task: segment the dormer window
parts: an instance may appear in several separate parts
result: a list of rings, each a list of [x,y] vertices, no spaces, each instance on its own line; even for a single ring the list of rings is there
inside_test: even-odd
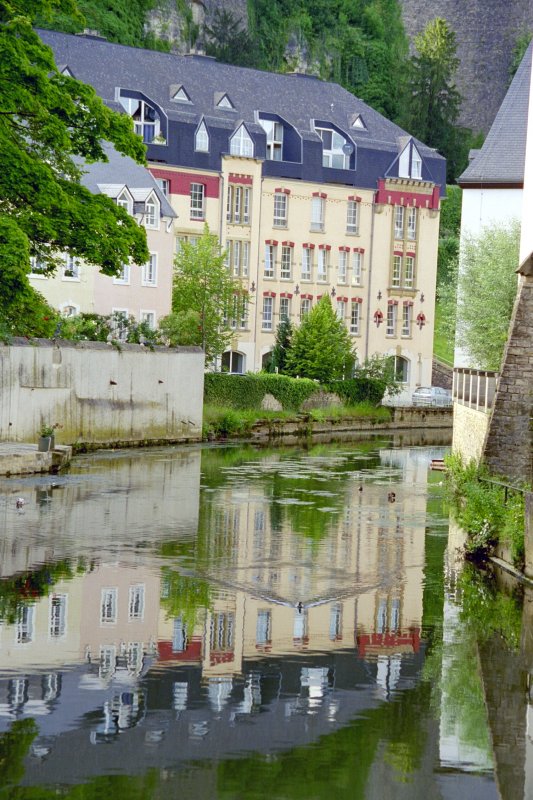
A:
[[[216,104],[218,108],[228,109],[233,110],[235,108],[228,95],[224,94],[218,101]]]
[[[117,198],[117,205],[121,207],[130,214],[132,214],[133,206],[131,197],[127,191],[123,190]]]
[[[135,132],[142,137],[145,143],[151,143],[154,139],[160,135],[160,118],[158,113],[154,107],[144,100],[120,95],[120,103],[126,111],[133,119]]]
[[[159,221],[160,205],[158,200],[155,195],[151,195],[145,202],[145,207],[144,222],[146,228],[157,229],[159,226]]]
[[[232,155],[254,158],[254,144],[244,124],[242,124],[232,136],[230,142],[230,154]]]
[[[61,70],[61,75],[71,78],[75,78],[68,66],[64,66]]]
[[[186,103],[191,103],[190,97],[182,85],[174,93],[172,96],[172,100],[177,102]]]
[[[365,130],[367,129],[362,116],[360,114],[356,114],[353,118],[351,122],[351,127],[356,129]]]
[[[209,152],[209,136],[205,122],[203,119],[196,131],[195,136],[195,150],[198,152]]]
[[[284,132],[282,123],[274,120],[260,119],[260,123],[266,133],[266,156],[267,160],[272,160],[279,161],[283,160],[283,132]]]
[[[422,159],[415,144],[411,141],[404,149],[401,153],[399,159],[398,173],[399,177],[420,180],[422,179]]]
[[[324,167],[340,169],[349,169],[350,165],[350,157],[354,149],[347,139],[340,134],[335,130],[331,128],[316,127],[315,130],[322,140],[322,162]]]

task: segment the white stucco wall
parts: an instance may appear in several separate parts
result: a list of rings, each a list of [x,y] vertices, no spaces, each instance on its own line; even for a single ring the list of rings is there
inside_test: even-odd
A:
[[[131,443],[151,441],[200,439],[202,424],[204,356],[199,348],[157,349],[153,352],[138,345],[123,345],[119,350],[105,343],[93,342],[61,342],[56,345],[46,340],[16,340],[12,346],[0,346],[0,441],[35,441],[42,424],[59,424],[55,439],[60,443]]]
[[[479,463],[482,453],[483,445],[489,422],[489,414],[462,404],[455,401],[453,415],[453,430],[452,451],[462,456],[464,463],[469,463],[472,459]]]

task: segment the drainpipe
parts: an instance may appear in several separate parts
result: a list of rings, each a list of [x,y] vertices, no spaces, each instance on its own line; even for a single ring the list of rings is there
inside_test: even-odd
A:
[[[257,243],[258,247],[256,265],[256,281],[255,303],[254,326],[253,342],[254,344],[254,369],[258,359],[259,354],[258,349],[258,329],[259,307],[259,273],[261,237],[262,226],[261,222],[262,200],[264,178],[261,175],[260,185],[259,208],[259,214],[257,238]],[[259,363],[259,369],[262,367]]]
[[[372,273],[373,249],[374,244],[375,210],[375,203],[373,200],[372,207],[371,232],[369,255],[368,276],[367,307],[366,334],[365,349],[365,361],[369,356],[369,336],[371,312],[371,295]]]

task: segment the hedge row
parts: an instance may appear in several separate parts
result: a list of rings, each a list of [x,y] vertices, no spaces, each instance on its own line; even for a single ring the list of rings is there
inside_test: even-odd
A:
[[[238,375],[223,373],[206,373],[204,380],[204,400],[208,405],[227,406],[237,409],[259,409],[265,394],[271,394],[280,402],[284,410],[299,410],[301,404],[319,388],[317,383],[308,379],[296,379],[283,375],[261,373],[257,374]],[[379,405],[385,393],[386,383],[380,379],[368,378],[356,378],[343,381],[332,381],[323,388],[338,395],[348,405],[356,405],[363,402],[369,402],[373,405]]]
[[[296,379],[282,375],[261,373],[257,374],[238,375],[217,373],[206,373],[204,379],[204,403],[222,406],[228,406],[238,409],[259,409],[265,394],[271,394],[280,402],[284,410],[298,410],[305,399],[315,392],[318,385],[313,381],[306,379]]]

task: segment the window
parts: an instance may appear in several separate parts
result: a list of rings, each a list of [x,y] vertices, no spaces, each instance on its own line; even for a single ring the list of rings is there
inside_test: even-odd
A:
[[[114,673],[116,664],[116,648],[112,644],[107,646],[100,646],[100,658],[99,677],[104,678],[108,678]]]
[[[344,320],[345,316],[345,301],[342,299],[338,299],[336,303],[336,315],[339,320]]]
[[[360,335],[361,308],[361,304],[357,301],[351,301],[350,324],[350,333],[356,335]]]
[[[287,198],[287,194],[280,192],[276,192],[274,195],[274,208],[273,223],[274,227],[287,227],[287,209],[288,205]]]
[[[219,612],[212,615],[210,629],[210,647],[211,651],[233,651],[234,645],[235,619],[234,613],[230,612]]]
[[[280,279],[291,279],[292,275],[292,247],[284,245],[283,244],[281,254],[281,258]]]
[[[122,341],[126,341],[128,333],[128,309],[112,308],[112,315],[111,323],[113,332],[115,337]]]
[[[53,638],[61,637],[66,633],[66,618],[67,596],[63,594],[52,594],[50,598],[49,609],[49,635]]]
[[[342,640],[342,604],[338,603],[331,607],[330,616],[330,624],[329,637],[331,641]]]
[[[324,231],[324,215],[325,203],[324,198],[318,197],[312,197],[311,218],[311,231]]]
[[[275,271],[276,249],[275,245],[267,244],[265,248],[264,276],[266,278],[275,278]]]
[[[156,198],[152,196],[153,197],[148,198],[145,204],[145,209],[144,222],[146,228],[155,229],[159,229],[159,203]]]
[[[406,146],[400,155],[398,170],[399,177],[407,178],[411,177],[412,179],[419,180],[422,178],[422,160],[418,151],[414,144],[412,142]]]
[[[253,158],[254,154],[254,144],[245,126],[241,125],[231,138],[230,143],[230,155],[249,157]]]
[[[409,361],[401,356],[391,356],[391,362],[394,372],[394,374],[397,380],[403,383],[407,383],[409,374]]]
[[[46,263],[41,258],[37,257],[30,257],[30,267],[31,275],[43,278],[45,277],[44,273],[46,269]]]
[[[222,355],[222,371],[229,372],[235,374],[244,374],[244,358],[241,353],[233,351],[228,351]]]
[[[260,123],[266,133],[266,156],[267,160],[281,161],[283,153],[283,126],[280,122],[271,120],[260,120]]]
[[[203,119],[196,131],[195,136],[195,151],[200,152],[209,152],[209,137],[206,125]]]
[[[193,220],[205,220],[205,185],[198,183],[190,183],[190,218]]]
[[[172,100],[183,103],[191,103],[190,97],[182,85],[175,92],[172,96]]]
[[[340,250],[338,256],[338,278],[337,276],[338,283],[342,284],[346,283],[348,266],[348,260],[349,256],[348,252],[344,250]]]
[[[197,246],[199,237],[195,236],[185,236],[181,235],[176,237],[175,246],[175,251],[178,256],[182,251],[184,244],[190,244],[193,248]]]
[[[387,312],[386,335],[389,336],[396,336],[397,318],[397,311],[398,307],[396,303],[389,303],[387,307]]]
[[[394,219],[394,239],[403,239],[404,235],[404,224],[405,210],[403,206],[395,206]]]
[[[290,298],[286,297],[280,297],[279,310],[279,315],[280,321],[287,320],[290,318]]]
[[[141,280],[143,286],[157,286],[157,253],[151,253],[148,261],[142,267],[142,273]]]
[[[233,110],[234,106],[227,94],[224,94],[218,102],[216,107],[223,108]]]
[[[16,618],[16,643],[21,644],[30,643],[34,637],[34,617],[35,607],[32,605],[20,605],[17,611]]]
[[[149,104],[143,100],[137,100],[129,98],[123,98],[123,100],[128,100],[133,104],[137,104],[137,108],[132,114],[135,133],[141,136],[145,143],[151,143],[154,139],[160,135],[160,120],[157,111]]]
[[[413,308],[410,303],[404,303],[402,313],[402,328],[401,335],[405,337],[410,337],[412,332],[412,314]]]
[[[144,584],[139,585],[131,586],[129,589],[128,616],[130,621],[144,618],[145,588]]]
[[[71,280],[80,280],[80,274],[79,261],[73,256],[68,253],[65,257],[65,261],[63,269],[63,278]]]
[[[352,284],[357,286],[361,285],[362,281],[362,265],[363,257],[362,253],[358,252],[354,252],[352,260]]]
[[[399,288],[401,284],[402,269],[403,261],[403,257],[399,255],[393,255],[393,260],[392,287]]]
[[[317,280],[317,281],[322,282],[327,282],[328,278],[328,257],[329,251],[324,248],[318,250]]]
[[[414,264],[415,260],[413,256],[407,255],[405,258],[405,267],[404,280],[403,282],[404,288],[412,289],[414,284]]]
[[[270,610],[258,610],[257,614],[256,633],[256,646],[265,646],[271,643],[272,635],[272,616]]]
[[[124,191],[117,197],[117,205],[124,209],[126,211],[131,214],[133,209],[132,199],[128,192]]]
[[[414,146],[412,148],[411,173],[411,177],[415,179],[422,179],[422,160],[418,152]]]
[[[60,311],[63,317],[73,317],[79,314],[80,309],[79,306],[71,304],[67,304],[60,306]]]
[[[347,205],[347,209],[346,232],[349,234],[358,234],[359,230],[359,204],[353,200],[349,200]]]
[[[130,264],[124,264],[119,274],[113,277],[113,283],[116,284],[129,285],[130,281]]]
[[[247,277],[249,269],[249,250],[250,246],[248,241],[234,240],[228,240],[226,243],[227,261],[228,267],[232,275],[236,277]]]
[[[346,139],[333,129],[315,128],[316,132],[322,140],[322,162],[324,167],[328,167],[340,169],[349,169],[350,154],[345,154],[344,150],[349,145]]]
[[[156,315],[154,311],[148,311],[140,310],[140,321],[146,324],[150,329],[155,330],[156,324]]]
[[[250,222],[250,188],[231,184],[228,187],[227,210],[227,222],[237,224],[244,224],[248,225]]]
[[[302,297],[300,304],[300,319],[302,320],[310,313],[312,304],[312,300],[310,298],[306,298]]]
[[[168,179],[156,178],[156,182],[159,187],[166,198],[170,193],[170,182]]]
[[[313,254],[313,249],[309,247],[304,246],[302,250],[302,258],[301,275],[301,279],[308,281],[312,280]]]
[[[263,330],[270,331],[272,330],[273,324],[274,298],[270,297],[263,297],[262,327]]]
[[[116,623],[117,619],[117,588],[107,588],[101,590],[101,623]]]
[[[408,209],[407,230],[407,239],[412,240],[416,240],[417,220],[417,207],[411,207]]]

